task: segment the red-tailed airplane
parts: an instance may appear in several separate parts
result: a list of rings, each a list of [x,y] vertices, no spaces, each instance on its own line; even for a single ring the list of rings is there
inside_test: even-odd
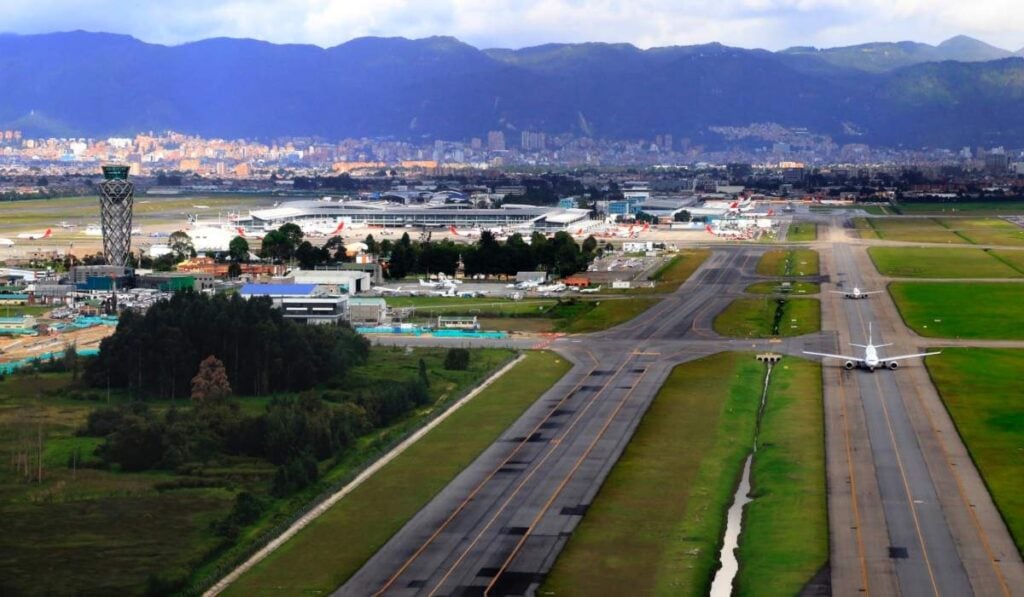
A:
[[[17,239],[37,240],[51,237],[52,233],[52,228],[47,228],[44,232],[40,233],[22,233],[17,235]]]

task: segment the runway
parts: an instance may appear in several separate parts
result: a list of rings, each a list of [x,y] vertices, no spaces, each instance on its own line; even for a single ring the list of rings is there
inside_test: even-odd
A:
[[[867,300],[848,300],[822,293],[824,332],[800,337],[771,340],[723,339],[710,330],[713,317],[752,283],[764,279],[753,270],[765,247],[746,245],[717,248],[699,270],[675,293],[628,323],[600,333],[552,339],[548,345],[574,362],[574,368],[497,441],[394,536],[336,595],[521,595],[534,593],[621,453],[664,379],[676,364],[727,350],[766,351],[800,356],[803,350],[838,352],[851,341],[864,343],[868,321],[874,322],[874,342],[896,342],[891,351],[916,352],[922,343],[905,328],[887,294]],[[824,364],[831,583],[835,595],[1010,595],[1024,587],[1024,565],[940,401],[923,365],[918,360],[897,371],[847,372],[837,363]],[[884,284],[868,261],[864,245],[845,242],[845,230],[836,226],[826,232],[831,241],[814,245],[822,253],[822,283],[839,287],[882,288]]]
[[[716,251],[678,291],[627,324],[583,337],[558,338],[550,346],[574,362],[573,370],[535,404],[506,433],[408,523],[338,591],[337,595],[461,595],[472,594],[521,595],[536,590],[620,455],[654,396],[675,364],[726,350],[773,350],[793,353],[834,343],[832,336],[816,335],[779,342],[723,339],[709,334],[710,320],[749,284],[762,278],[752,273],[763,247],[739,247]]]
[[[937,395],[921,361],[912,361],[896,371],[845,371],[835,360],[824,363],[831,544],[832,587],[836,596],[863,593],[886,595],[1008,595],[1022,586],[1020,559]],[[918,352],[923,345],[906,329],[887,294],[865,300],[847,300],[831,294],[823,306],[824,320],[837,331],[840,344],[828,352],[852,354],[848,342],[866,343],[869,322],[873,322],[873,341],[877,344],[892,342],[896,345],[882,349],[881,355]],[[885,284],[868,261],[864,249],[839,242],[822,251],[823,263],[834,272],[836,288],[884,288]]]

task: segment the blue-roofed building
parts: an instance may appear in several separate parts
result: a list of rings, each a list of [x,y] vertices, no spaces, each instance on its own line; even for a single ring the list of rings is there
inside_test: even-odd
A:
[[[572,209],[577,207],[576,203],[576,199],[574,197],[560,198],[557,206],[561,209]]]
[[[268,297],[272,299],[274,306],[282,310],[285,318],[309,324],[335,324],[346,319],[348,308],[348,296],[329,295],[319,292],[317,284],[247,284],[239,291],[242,297],[248,299],[252,297]]]
[[[275,299],[299,297],[309,297],[314,295],[318,286],[314,284],[246,284],[241,288],[240,295],[246,299],[256,296],[265,296]]]

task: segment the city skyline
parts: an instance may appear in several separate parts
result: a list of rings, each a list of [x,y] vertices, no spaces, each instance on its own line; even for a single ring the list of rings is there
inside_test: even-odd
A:
[[[188,1],[171,4],[124,5],[112,0],[48,0],[38,3],[0,7],[0,19],[7,33],[30,34],[83,29],[127,34],[150,43],[176,45],[213,37],[253,38],[278,43],[312,44],[327,48],[361,36],[396,36],[416,38],[448,34],[480,48],[519,48],[548,43],[611,42],[631,43],[641,48],[718,42],[736,47],[778,50],[794,46],[831,47],[876,42],[909,40],[933,44],[958,35],[967,35],[1014,52],[1024,47],[1024,15],[1008,0],[981,0],[969,4],[910,0],[900,2],[828,0],[729,0],[709,6],[702,3],[647,0],[626,5],[600,0],[529,2],[444,0],[427,4],[395,0],[380,2],[325,0],[293,0],[289,2]],[[563,26],[567,21],[578,24],[570,29]]]

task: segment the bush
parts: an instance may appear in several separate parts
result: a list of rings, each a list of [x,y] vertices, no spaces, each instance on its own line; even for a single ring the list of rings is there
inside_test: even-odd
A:
[[[447,370],[454,370],[463,371],[469,369],[470,353],[468,349],[462,348],[452,348],[447,352],[444,364],[444,368]]]

